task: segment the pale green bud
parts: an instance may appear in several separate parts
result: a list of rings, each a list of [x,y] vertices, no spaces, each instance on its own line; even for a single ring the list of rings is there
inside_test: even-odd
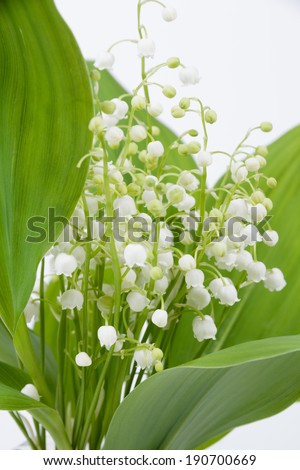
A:
[[[168,58],[166,62],[168,67],[171,68],[177,68],[180,64],[180,59],[176,57],[171,57],[169,58]]]
[[[95,69],[93,69],[90,73],[91,79],[96,82],[100,81],[101,77],[101,75],[100,71],[99,71]]]
[[[179,107],[184,110],[185,110],[189,109],[191,102],[190,104],[190,99],[188,98],[182,98],[179,103]]]
[[[268,132],[272,131],[273,127],[273,126],[271,122],[262,122],[260,125],[260,129],[264,132]]]
[[[147,158],[147,152],[146,150],[142,150],[139,154],[139,157],[138,157],[141,162],[145,163]]]
[[[201,144],[199,142],[193,141],[195,142],[190,142],[187,147],[188,147],[188,153],[194,154],[198,153],[201,149]]]
[[[217,120],[217,114],[214,110],[210,109],[206,111],[205,116],[205,121],[210,124],[212,124],[216,122]]]
[[[188,146],[189,145],[184,144],[180,144],[178,147],[178,151],[179,155],[184,156],[188,154],[189,153]]]
[[[97,174],[93,176],[93,183],[97,185],[102,185],[104,182],[103,176],[98,174]]]
[[[140,110],[144,109],[146,106],[146,101],[144,97],[139,95],[135,95],[132,99],[131,101],[131,105],[133,109]]]
[[[145,184],[146,184],[148,188],[152,188],[155,187],[158,181],[156,177],[152,175],[147,175],[145,179]]]
[[[97,135],[101,133],[104,130],[105,126],[103,120],[101,116],[96,116],[92,118],[89,123],[89,130],[95,134]]]
[[[166,185],[163,183],[159,183],[156,187],[157,192],[160,194],[165,194],[166,190]]]
[[[263,202],[263,204],[267,210],[268,211],[272,210],[273,208],[273,203],[271,199],[267,198],[265,198]]]
[[[116,104],[110,101],[102,101],[104,102],[100,103],[100,108],[104,113],[109,115],[114,113],[114,112],[116,109]]]
[[[163,273],[160,267],[156,266],[157,267],[152,267],[150,271],[150,276],[152,280],[159,280],[163,278]]]
[[[131,142],[128,147],[128,155],[136,155],[138,152],[138,146],[135,142]]]
[[[193,129],[192,129],[187,133],[192,137],[197,137],[199,134],[197,130]]]
[[[227,251],[227,247],[225,243],[223,242],[214,242],[212,246],[212,251],[214,255],[214,256],[218,257],[222,257],[226,255]]]
[[[175,97],[177,93],[176,89],[172,86],[171,85],[167,85],[163,87],[162,91],[165,97],[170,98],[170,99]]]
[[[185,246],[188,246],[194,243],[194,241],[191,235],[188,231],[185,231],[181,236],[181,240],[180,238],[181,243]]]
[[[97,302],[97,307],[98,305],[99,310],[105,313],[109,313],[111,310],[113,306],[113,298],[107,295],[103,295],[105,296],[100,297]]]
[[[251,196],[251,200],[255,203],[254,204],[264,203],[262,202],[265,200],[265,196],[263,192],[260,190],[256,190],[258,191],[253,192]]]
[[[171,113],[174,118],[181,118],[185,116],[185,110],[183,109],[178,106],[174,106],[173,108],[172,106]]]
[[[156,372],[160,372],[163,371],[164,368],[162,363],[161,362],[157,362],[155,365],[155,370]]]
[[[218,220],[222,220],[223,216],[223,214],[219,209],[215,208],[213,209],[209,212],[209,216],[213,218],[217,218]]]
[[[109,182],[113,184],[121,184],[123,181],[123,177],[120,171],[119,170],[115,170],[109,173]]]
[[[161,201],[155,199],[155,200],[150,201],[147,205],[148,210],[153,214],[156,215],[160,215],[162,211],[163,207],[163,206]]]
[[[160,135],[160,131],[159,127],[155,126],[152,126],[151,130],[152,132],[153,137],[158,137]]]
[[[141,187],[135,183],[130,183],[127,188],[127,191],[130,196],[135,197],[139,196],[141,192]]]
[[[126,195],[127,193],[127,187],[125,183],[121,183],[116,185],[116,189],[120,195]]]
[[[268,154],[268,148],[266,146],[262,145],[260,146],[258,146],[255,151],[256,155],[261,155],[262,157],[266,157]]]
[[[277,180],[275,178],[271,177],[267,179],[267,183],[266,181],[268,187],[272,189],[274,189],[277,185]]]
[[[141,173],[139,173],[135,175],[135,180],[136,184],[141,185],[139,186],[143,186],[145,182],[145,175]]]
[[[158,348],[154,348],[152,351],[152,354],[153,360],[160,361],[162,360],[164,355],[162,350]]]
[[[260,167],[260,168],[264,168],[267,164],[267,163],[266,159],[262,156],[260,155],[256,155],[256,157],[254,157],[258,160]]]
[[[167,197],[170,203],[175,204],[182,202],[185,196],[185,192],[183,188],[175,187],[174,188],[167,191]]]
[[[146,168],[149,170],[153,170],[157,168],[158,164],[158,157],[147,154],[146,161]]]

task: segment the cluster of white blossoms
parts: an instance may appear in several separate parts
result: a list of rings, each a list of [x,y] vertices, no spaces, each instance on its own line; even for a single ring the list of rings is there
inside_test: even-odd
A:
[[[268,267],[258,258],[257,247],[264,244],[272,248],[278,243],[279,235],[271,228],[269,216],[273,203],[266,194],[277,185],[276,180],[263,174],[268,158],[268,149],[264,146],[253,146],[248,142],[254,131],[270,132],[273,126],[265,121],[250,131],[232,153],[214,151],[209,144],[208,130],[217,120],[217,113],[194,96],[185,96],[178,100],[176,86],[154,82],[156,74],[163,68],[176,69],[183,85],[195,85],[200,81],[197,68],[185,66],[178,57],[170,57],[163,63],[147,68],[147,60],[155,57],[155,44],[142,23],[143,6],[152,0],[143,0],[138,3],[138,38],[129,40],[136,48],[136,54],[141,62],[141,79],[132,93],[106,101],[99,101],[98,91],[101,86],[101,70],[113,68],[115,58],[112,50],[120,41],[99,55],[91,74],[95,95],[96,111],[88,126],[94,136],[93,147],[89,153],[90,165],[84,192],[68,228],[71,238],[67,242],[61,237],[52,250],[53,272],[60,277],[63,287],[57,303],[68,312],[68,317],[82,324],[82,333],[74,359],[77,367],[88,367],[103,354],[133,358],[134,363],[142,369],[161,371],[174,329],[184,314],[192,317],[192,334],[199,341],[217,338],[217,326],[214,320],[214,310],[218,304],[230,307],[239,302],[244,288],[254,283],[262,282],[268,291],[280,291],[285,285],[284,275],[277,267]],[[159,123],[155,120],[163,111],[163,105],[151,100],[151,90],[153,86],[162,88],[162,96],[174,100],[170,115],[175,119],[183,119],[187,113],[194,113],[196,120],[195,129],[190,129],[172,142],[162,138]],[[207,188],[207,174],[211,165],[217,161],[221,153],[228,157],[228,170],[221,181],[213,188]],[[173,7],[161,5],[163,19],[168,22],[175,20],[177,15]]]

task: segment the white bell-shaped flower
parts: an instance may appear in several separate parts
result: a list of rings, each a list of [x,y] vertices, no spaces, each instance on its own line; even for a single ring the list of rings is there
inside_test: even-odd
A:
[[[123,347],[125,340],[126,339],[122,339],[126,337],[125,336],[124,334],[122,335],[119,334],[118,337],[118,339],[114,346],[114,352],[120,352]]]
[[[157,196],[155,191],[150,189],[147,189],[143,191],[142,196],[142,200],[147,204],[152,201],[155,200],[157,200]]]
[[[142,369],[148,368],[152,366],[154,361],[153,360],[152,352],[148,349],[144,348],[146,349],[139,349],[134,352],[134,356],[133,357],[139,367]]]
[[[112,126],[106,131],[105,135],[105,139],[110,147],[114,148],[118,147],[120,143],[124,138],[124,134],[123,130],[116,126]]]
[[[197,161],[199,166],[202,167],[206,167],[210,166],[213,162],[212,154],[206,151],[200,151],[197,155]]]
[[[244,163],[245,162],[234,162],[231,166],[231,176],[233,181],[237,183],[241,183],[241,182],[246,180],[248,176],[248,171]]]
[[[156,281],[155,280],[154,290],[159,294],[165,294],[169,285],[169,281],[167,277],[168,276],[163,276],[163,278]]]
[[[207,289],[206,289],[202,287],[192,287],[189,291],[187,295],[187,304],[192,307],[197,308],[195,309],[200,310],[204,308],[210,303],[211,299],[210,295]]]
[[[262,221],[266,216],[267,214],[267,210],[265,206],[261,203],[258,204],[251,207],[251,219],[252,221],[257,223]]]
[[[105,123],[102,117],[100,116],[95,116],[90,120],[89,125],[88,127],[90,131],[97,135],[103,131],[105,127]]]
[[[108,351],[117,341],[117,333],[114,327],[112,326],[107,325],[105,326],[101,326],[98,330],[98,338],[100,342],[100,345],[105,347]]]
[[[114,206],[114,210],[118,211],[119,218],[120,217],[128,217],[137,214],[137,209],[134,200],[131,196],[127,195],[115,199],[113,205]]]
[[[149,58],[153,58],[155,53],[155,44],[153,40],[149,38],[144,38],[139,40],[137,46],[138,52],[138,56],[142,58],[142,57]]]
[[[181,202],[177,204],[173,204],[179,211],[188,212],[195,206],[196,201],[194,197],[188,194],[185,194],[184,198]]]
[[[174,237],[174,236],[171,230],[166,226],[162,226],[160,227],[159,240],[159,247],[162,248],[167,248],[173,245]]]
[[[140,125],[135,125],[131,127],[130,132],[130,137],[132,141],[136,142],[140,142],[146,139],[147,137],[147,131],[144,126]]]
[[[230,306],[234,305],[235,303],[239,301],[236,288],[233,284],[229,284],[229,285],[222,286],[218,291],[218,297],[220,300],[220,304]]]
[[[203,318],[199,316],[195,317],[193,321],[193,329],[194,337],[200,342],[206,339],[211,339],[216,340],[215,335],[216,337],[217,330],[216,326],[212,317],[206,314]]]
[[[196,268],[196,261],[194,257],[192,255],[186,254],[181,257],[178,262],[180,269],[185,272],[189,271]]]
[[[223,277],[221,278],[217,278],[211,281],[209,285],[209,288],[213,296],[214,297],[218,299],[219,299],[219,293],[220,289],[224,286],[231,285],[232,283],[232,281],[228,278]]]
[[[141,267],[145,266],[145,264],[147,257],[147,253],[146,249],[142,244],[138,243],[134,243],[127,245],[124,251],[124,257],[125,263],[128,267],[132,268],[135,266]]]
[[[75,360],[76,364],[80,367],[89,367],[92,363],[92,361],[89,355],[85,352],[81,352],[76,355]]]
[[[153,141],[148,144],[147,149],[148,154],[153,157],[161,157],[164,153],[164,148],[163,144],[159,141]]]
[[[179,185],[183,186],[184,189],[188,191],[193,191],[197,189],[199,185],[199,180],[191,173],[187,171],[183,171],[179,177],[178,182]]]
[[[40,306],[40,302],[38,301],[34,301],[34,298],[30,298],[24,310],[25,320],[26,318],[26,323],[30,323],[33,319],[35,321],[39,318]]]
[[[140,312],[142,311],[149,305],[150,301],[146,296],[138,292],[133,291],[128,294],[126,300],[128,304],[133,312]]]
[[[173,267],[174,263],[173,251],[165,251],[163,252],[158,254],[157,263],[159,267],[160,267],[164,270],[169,270]]]
[[[279,241],[279,237],[278,233],[274,230],[266,230],[263,235],[263,242],[267,245],[271,247],[275,246],[278,242]]]
[[[62,309],[72,309],[77,308],[79,311],[82,308],[84,300],[83,294],[79,290],[73,289],[69,289],[64,292],[61,296],[60,300],[62,307]]]
[[[126,117],[129,108],[127,103],[125,101],[118,99],[120,98],[115,98],[111,100],[114,104],[115,104],[116,108],[113,114],[114,117],[117,118],[118,121],[123,119]]]
[[[242,272],[240,271],[246,270],[248,265],[253,262],[253,259],[251,253],[245,250],[240,251],[242,252],[237,253],[236,257],[235,266],[237,270],[237,271]]]
[[[177,13],[176,9],[172,6],[165,6],[162,11],[162,17],[166,22],[170,22],[174,21],[177,17]]]
[[[253,246],[258,242],[262,240],[262,238],[257,227],[253,224],[249,224],[243,228],[240,233],[241,240],[243,240],[244,246]]]
[[[66,276],[66,277],[70,277],[77,267],[77,262],[76,258],[72,255],[70,255],[63,253],[61,253],[56,256],[54,263],[55,274],[60,275],[62,274]]]
[[[157,102],[155,103],[150,103],[150,104],[147,109],[149,114],[153,117],[157,117],[161,115],[163,112],[163,106],[161,105],[162,104]]]
[[[247,268],[248,280],[257,283],[265,279],[266,275],[266,267],[264,263],[260,262],[254,262],[254,261],[248,265]]]
[[[112,68],[115,61],[115,57],[114,56],[111,52],[107,51],[101,51],[98,56],[96,62],[95,60],[94,66],[100,70],[109,69],[111,69]]]
[[[228,253],[225,256],[221,257],[216,257],[216,266],[219,269],[224,270],[222,269],[229,271],[227,272],[231,272],[235,267],[236,263],[236,253],[232,252]]]
[[[187,67],[181,68],[181,69],[179,73],[179,77],[183,85],[193,85],[197,84],[200,80],[199,72],[197,68],[190,66],[191,67]]]
[[[72,253],[71,253],[76,259],[79,266],[81,266],[84,264],[86,256],[86,253],[83,247],[81,246],[76,246],[72,251]]]
[[[185,280],[187,288],[188,289],[190,289],[192,287],[203,287],[204,279],[204,274],[201,270],[197,269],[190,269],[185,275]]]
[[[40,401],[40,396],[36,387],[32,384],[27,384],[22,388],[21,392],[22,394],[27,396],[32,399],[38,401]]]
[[[255,157],[250,157],[245,160],[245,165],[248,171],[253,172],[254,172],[258,171],[260,167],[260,163],[258,159]]]
[[[123,267],[121,270],[121,274],[124,275],[125,271],[126,273],[122,280],[122,284],[121,286],[122,290],[127,290],[132,288],[135,284],[137,275],[133,269],[129,269],[128,273],[126,267]]]
[[[168,322],[168,314],[166,310],[160,309],[156,309],[152,315],[151,319],[154,324],[160,328],[165,328]]]
[[[286,282],[284,278],[284,276],[281,270],[277,268],[274,268],[269,271],[267,271],[264,282],[264,286],[271,292],[276,291],[280,291],[286,286]]]
[[[239,199],[233,199],[229,204],[226,213],[226,217],[229,218],[235,218],[233,217],[239,218],[246,219],[244,220],[248,221],[250,217],[250,207],[248,203],[243,199],[241,198],[237,198]]]

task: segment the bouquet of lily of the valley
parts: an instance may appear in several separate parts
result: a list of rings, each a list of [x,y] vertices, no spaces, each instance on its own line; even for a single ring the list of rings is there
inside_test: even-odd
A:
[[[40,117],[34,132],[38,134],[31,152],[25,131],[31,122],[17,128],[19,143],[16,160],[11,155],[14,192],[11,217],[1,236],[1,250],[10,245],[1,277],[2,329],[10,356],[12,347],[19,359],[11,361],[1,357],[0,404],[2,409],[8,409],[33,449],[45,449],[48,432],[58,449],[189,448],[205,447],[238,425],[267,416],[282,409],[297,398],[300,380],[297,341],[293,338],[275,339],[246,343],[220,352],[243,309],[238,307],[250,291],[255,299],[257,284],[264,286],[262,296],[280,291],[287,285],[283,273],[267,256],[280,239],[271,220],[273,204],[270,196],[278,181],[268,172],[269,148],[256,142],[259,133],[272,131],[272,124],[265,121],[250,129],[232,152],[217,150],[209,137],[210,128],[217,122],[217,113],[188,90],[200,81],[198,70],[176,57],[169,57],[162,63],[154,64],[155,44],[147,29],[146,3],[156,3],[166,23],[177,19],[174,8],[152,0],[138,0],[137,33],[134,39],[118,41],[102,53],[90,68],[92,95],[84,64],[73,38],[57,14],[50,0],[41,5],[32,0],[26,12],[18,0],[19,18],[13,17],[9,4],[0,7],[7,15],[0,20],[1,29],[23,23],[28,37],[36,32],[24,21],[36,13],[46,28],[37,27],[38,33],[50,43],[49,54],[57,53],[56,26],[67,39],[51,67],[42,61],[39,44],[35,44],[32,57],[45,71],[39,76],[22,61],[25,87],[16,87],[21,109],[29,119],[22,96],[29,93]],[[118,45],[125,41],[140,62],[141,72],[131,93],[123,92],[106,70],[113,67]],[[170,119],[184,119],[190,112],[195,117],[194,125],[177,137],[156,119],[163,113],[163,105],[151,97],[153,87],[161,89],[162,101],[172,101]],[[225,155],[229,165],[223,177],[211,188],[207,183],[208,174]],[[160,70],[170,68],[170,81],[179,79],[186,88],[160,82]],[[7,45],[6,62],[12,78],[16,63],[10,64],[11,52]],[[23,224],[19,239],[15,227],[16,215]],[[56,110],[52,113],[51,91],[54,86]],[[21,410],[28,410],[34,419],[31,423]],[[34,176],[38,177],[38,193],[34,194]],[[8,134],[9,122],[4,129],[14,142],[14,131]],[[18,32],[15,28],[13,40],[18,43]],[[39,266],[35,283],[32,290],[37,262]],[[6,241],[6,232],[14,235]]]

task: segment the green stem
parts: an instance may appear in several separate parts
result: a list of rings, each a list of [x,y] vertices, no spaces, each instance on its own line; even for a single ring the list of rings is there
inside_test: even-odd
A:
[[[45,263],[45,259],[43,258],[41,263],[40,282],[40,336],[41,358],[41,368],[43,373],[44,373],[45,365],[45,313],[44,292],[44,281]]]

